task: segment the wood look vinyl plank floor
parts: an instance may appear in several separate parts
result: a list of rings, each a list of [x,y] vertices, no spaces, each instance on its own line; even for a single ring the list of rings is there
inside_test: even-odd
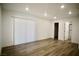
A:
[[[42,40],[29,43],[22,44],[14,46],[4,47],[2,50],[2,56],[79,56],[79,52],[78,45],[70,42],[63,41],[50,39],[45,39],[47,40]]]

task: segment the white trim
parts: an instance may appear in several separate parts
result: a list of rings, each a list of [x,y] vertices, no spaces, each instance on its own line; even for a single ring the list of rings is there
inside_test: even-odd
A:
[[[35,21],[36,19],[24,17],[12,16],[11,17],[15,19],[16,18],[23,19],[24,20],[28,20]]]
[[[15,34],[14,36],[15,30],[14,31],[15,27],[15,18],[11,17],[12,21],[11,19],[12,23],[12,45],[14,45],[15,39],[14,41],[15,36],[14,38]]]

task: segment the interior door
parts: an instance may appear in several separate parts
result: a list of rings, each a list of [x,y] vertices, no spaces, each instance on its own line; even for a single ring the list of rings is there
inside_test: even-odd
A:
[[[25,43],[35,41],[35,22],[31,20],[29,20],[23,19],[17,18],[15,20],[15,25],[14,29],[15,27],[14,33],[15,31],[14,35],[15,33],[14,38],[14,45]]]

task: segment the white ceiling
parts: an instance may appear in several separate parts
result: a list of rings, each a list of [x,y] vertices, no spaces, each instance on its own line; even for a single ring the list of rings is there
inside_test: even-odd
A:
[[[79,4],[70,4],[66,3],[68,4],[64,3],[66,4],[56,3],[23,3],[25,4],[21,3],[8,3],[10,4],[5,3],[7,4],[2,4],[3,6],[3,8],[10,10],[12,10],[22,12],[26,12],[24,13],[28,12],[24,9],[27,7],[29,7],[29,11],[27,11],[33,15],[37,15],[36,16],[48,18],[52,19],[54,16],[58,17],[62,17],[74,15],[78,14],[79,6]],[[62,9],[61,10],[60,6],[63,5],[66,7]],[[68,13],[71,9],[72,14],[70,15],[68,15]],[[47,12],[47,17],[44,16],[44,13]]]

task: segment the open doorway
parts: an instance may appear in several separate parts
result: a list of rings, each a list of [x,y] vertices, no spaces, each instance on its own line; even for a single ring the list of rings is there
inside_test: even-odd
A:
[[[54,23],[54,40],[58,40],[58,33],[59,29],[58,31],[59,27],[59,23]]]
[[[71,41],[71,37],[72,31],[72,24],[69,24],[69,36],[68,40]]]
[[[65,32],[65,41],[71,42],[71,38],[72,30],[72,23],[70,22],[65,22],[65,30],[64,28]]]

